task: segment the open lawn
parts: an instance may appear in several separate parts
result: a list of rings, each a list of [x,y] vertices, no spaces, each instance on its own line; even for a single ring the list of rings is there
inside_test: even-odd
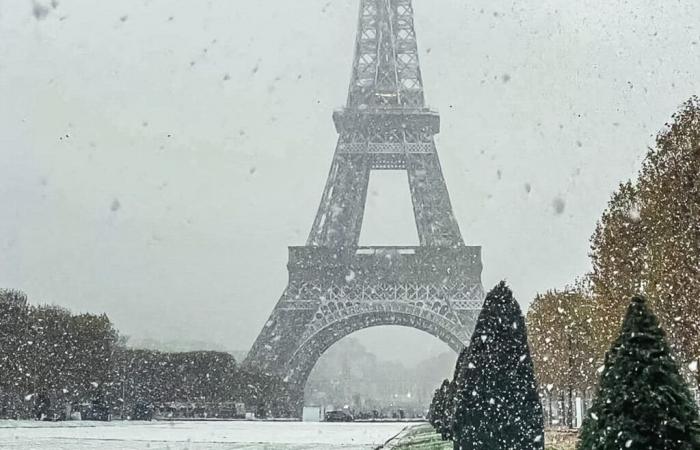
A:
[[[328,423],[227,421],[205,422],[87,422],[58,422],[8,421],[0,420],[0,450],[236,450],[373,450],[404,429],[406,423]]]
[[[407,450],[452,450],[452,442],[443,442],[428,423],[409,424],[403,423],[314,423],[292,422],[101,422],[59,422],[7,421],[1,420],[0,425],[0,450],[228,450],[232,449],[291,450],[373,450],[390,440],[383,448]],[[547,433],[547,450],[573,450],[576,436],[574,432],[555,431]]]

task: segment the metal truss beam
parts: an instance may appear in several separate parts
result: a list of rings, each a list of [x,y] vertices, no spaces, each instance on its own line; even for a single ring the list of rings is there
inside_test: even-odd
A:
[[[442,340],[457,351],[468,343],[483,302],[480,247],[465,247],[453,212],[434,141],[440,127],[439,114],[426,108],[411,0],[361,0],[353,68],[346,107],[333,113],[333,118],[339,138],[318,211],[304,247],[290,247],[288,285],[249,353],[245,363],[284,377],[297,393],[294,407],[301,413],[304,385],[311,369],[324,351],[344,336],[365,328],[382,325],[408,326],[422,330]],[[375,169],[406,170],[420,243],[419,247],[358,247],[370,174]]]

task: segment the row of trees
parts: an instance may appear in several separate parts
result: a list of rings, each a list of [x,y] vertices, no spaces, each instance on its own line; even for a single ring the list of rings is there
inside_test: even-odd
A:
[[[0,418],[19,418],[61,415],[65,405],[91,404],[106,413],[128,417],[139,409],[173,402],[188,403],[242,402],[259,416],[289,416],[291,412],[286,409],[290,403],[286,385],[280,379],[239,366],[230,354],[219,352],[164,353],[156,351],[131,349],[119,335],[106,315],[72,314],[66,309],[53,306],[34,306],[29,304],[25,295],[16,291],[0,290]]]
[[[700,427],[696,405],[683,378],[683,373],[698,382],[700,300],[700,99],[691,98],[657,137],[655,147],[649,150],[637,179],[620,185],[612,197],[591,239],[592,272],[570,287],[536,296],[526,319],[541,398],[555,400],[564,411],[565,424],[573,425],[573,399],[577,396],[592,399],[592,405],[583,426],[579,450],[632,448],[645,449],[700,449]],[[431,407],[431,421],[444,438],[453,438],[456,449],[477,448],[507,430],[484,402],[483,390],[473,388],[473,378],[462,375],[484,372],[466,357],[477,350],[468,349],[460,355],[453,380],[446,380],[436,392]],[[480,414],[485,411],[484,420],[476,423],[464,405],[469,405]],[[629,304],[628,299],[638,292],[645,292],[651,301],[637,297]],[[488,361],[497,370],[505,368],[497,357]],[[518,410],[507,418],[516,423],[523,421]],[[471,345],[479,345],[480,334],[476,331]],[[496,405],[502,405],[501,397],[493,397]],[[668,344],[659,322],[668,332]],[[508,323],[510,316],[502,315],[501,320]],[[499,371],[491,374],[498,381]],[[506,448],[497,445],[481,447]]]
[[[98,388],[111,380],[113,356],[117,348],[118,336],[107,317],[86,314],[74,315],[62,308],[46,306],[29,306],[25,294],[15,291],[0,291],[0,393],[1,397],[0,414],[5,417],[26,416],[31,413],[31,406],[40,398],[45,405],[49,395],[57,402],[64,403],[82,402],[96,397]]]
[[[543,415],[529,349],[525,320],[509,288],[502,282],[487,295],[469,346],[460,353],[452,381],[445,380],[435,394],[430,409],[430,421],[443,438],[453,440],[455,449],[466,450],[497,449],[528,450],[544,449],[544,432]]]
[[[698,334],[700,322],[700,196],[700,100],[696,96],[687,102],[656,139],[656,146],[648,151],[637,179],[620,185],[611,200],[591,240],[591,254],[593,265],[591,276],[592,293],[597,300],[597,316],[613,318],[609,326],[598,324],[598,330],[609,343],[616,335],[627,304],[624,300],[639,292],[645,292],[651,300],[651,305],[668,334],[672,348],[683,362],[695,361],[700,355],[700,340]]]
[[[255,413],[257,417],[291,417],[294,412],[288,409],[291,403],[287,385],[280,378],[238,365],[232,355],[222,352],[203,351],[180,353],[167,353],[150,350],[141,350],[122,347],[116,354],[111,385],[111,393],[120,395],[114,405],[123,405],[126,411],[137,410],[139,405],[162,405],[174,402],[221,404],[229,402],[240,402],[245,403],[247,410]]]
[[[533,366],[530,357],[524,320],[509,290],[502,283],[488,295],[469,347],[460,353],[453,381],[445,380],[435,393],[430,410],[430,420],[443,439],[453,439],[455,450],[498,449],[535,450],[544,448],[543,412],[539,402]],[[577,450],[614,450],[625,449],[650,450],[700,450],[700,420],[696,403],[681,373],[677,362],[656,317],[648,306],[644,297],[636,296],[629,304],[621,330],[606,354],[598,382],[599,388],[582,427]]]
[[[603,364],[604,353],[609,343],[597,331],[598,323],[609,320],[605,318],[594,318],[596,306],[592,296],[580,285],[560,291],[550,291],[536,297],[527,314],[527,321],[534,365],[548,419],[552,424],[552,404],[555,403],[561,426],[574,427],[575,400],[578,396],[588,402],[592,397],[598,376],[598,370]],[[613,317],[612,322],[618,323],[618,319]]]
[[[649,149],[637,179],[621,184],[613,195],[591,239],[592,272],[571,286],[559,291],[555,290],[537,296],[531,306],[527,316],[534,362],[543,397],[564,406],[564,424],[573,425],[573,397],[591,399],[604,361],[605,353],[619,332],[628,298],[643,291],[650,300],[650,305],[667,331],[671,347],[681,364],[683,373],[698,382],[697,362],[700,357],[700,171],[700,100],[694,97],[687,102],[657,137],[655,147]]]

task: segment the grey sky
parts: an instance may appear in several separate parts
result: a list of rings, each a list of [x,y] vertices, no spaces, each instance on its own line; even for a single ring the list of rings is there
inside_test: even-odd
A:
[[[318,205],[336,141],[330,113],[346,101],[357,14],[357,0],[211,0],[205,3],[180,0],[59,0],[55,8],[48,1],[0,0],[0,285],[24,289],[34,301],[53,302],[80,311],[107,312],[121,331],[133,336],[210,341],[232,349],[248,349],[286,284],[286,245],[303,245]],[[697,92],[700,67],[699,1],[414,0],[427,100],[443,116],[438,148],[453,204],[466,242],[483,246],[485,287],[507,278],[524,307],[538,291],[563,285],[588,270],[588,239],[616,183],[633,176],[654,135],[684,99]],[[411,218],[405,179],[382,173],[372,183],[363,238],[364,243],[413,243],[415,234],[400,217]],[[431,350],[440,344],[406,332],[411,347]],[[362,333],[366,342],[377,341],[383,330]]]

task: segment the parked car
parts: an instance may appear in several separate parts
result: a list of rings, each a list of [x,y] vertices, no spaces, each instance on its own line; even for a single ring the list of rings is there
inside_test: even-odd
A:
[[[327,411],[324,416],[324,420],[327,422],[352,422],[354,419],[352,415],[345,411],[338,410],[336,411]]]

